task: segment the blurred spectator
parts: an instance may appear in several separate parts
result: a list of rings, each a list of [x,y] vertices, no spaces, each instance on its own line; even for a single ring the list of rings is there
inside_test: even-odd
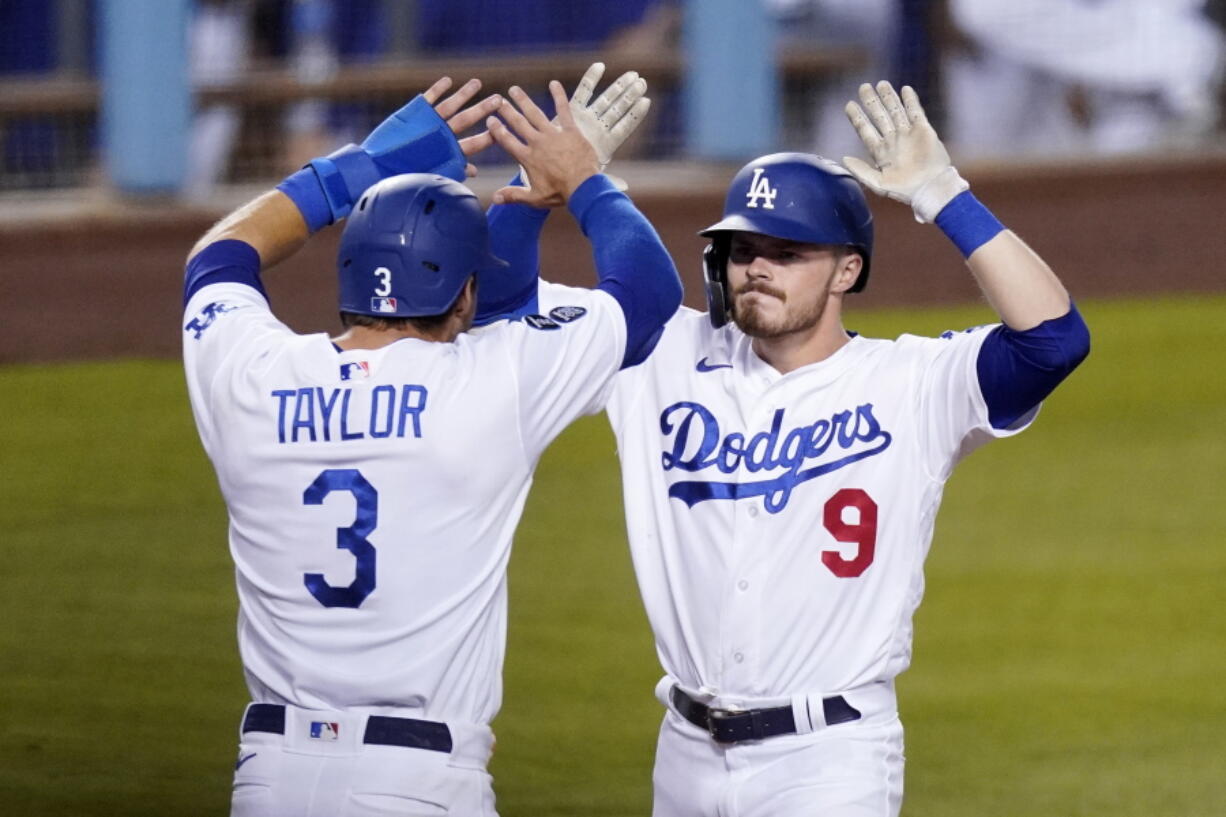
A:
[[[54,71],[57,63],[57,18],[53,8],[49,8],[45,0],[3,0],[0,4],[0,74],[45,74]]]
[[[896,78],[891,71],[895,58],[894,46],[902,36],[900,12],[902,8],[900,0],[761,0],[778,22],[782,43],[796,41],[819,49],[826,45],[860,47],[867,61],[863,64],[824,77],[816,87],[807,86],[800,90],[801,98],[794,104],[811,105],[810,144],[803,148],[837,160],[846,155],[863,155],[862,143],[842,111],[846,101],[857,98],[858,85],[866,81]]]
[[[635,69],[635,56],[676,47],[680,33],[681,12],[678,0],[519,0],[510,3],[497,0],[417,0],[416,33],[419,51],[436,55],[508,54],[574,50],[598,52],[614,78],[622,71]],[[640,128],[618,154],[623,157],[643,156],[649,145],[665,150],[678,141],[681,123],[676,91],[652,84],[648,92],[654,102],[647,127]],[[478,164],[509,164],[509,158],[496,146],[477,156]],[[548,112],[552,112],[552,100],[540,89],[533,99]],[[571,88],[580,77],[560,78]]]
[[[56,17],[42,0],[4,0],[0,5],[0,80],[53,73],[57,66],[57,47],[58,33]],[[49,181],[57,165],[56,130],[45,118],[24,118],[0,122],[0,152],[3,162],[3,174],[28,180]]]
[[[1175,146],[1189,147],[1205,143],[1217,124],[1224,59],[1222,33],[1205,14],[1206,0],[1029,0],[950,0],[952,21],[968,45],[947,59],[948,135],[959,156],[987,155],[1118,154]]]
[[[416,41],[416,49],[422,53],[455,55],[600,49],[607,61],[622,61],[632,68],[633,53],[651,52],[676,42],[680,17],[676,0],[626,0],[620,3],[566,0],[525,0],[511,4],[502,0],[417,0],[416,19],[404,13],[391,14],[387,0],[215,0],[200,10],[197,26],[207,47],[194,49],[217,58],[204,60],[212,69],[201,74],[201,81],[227,82],[246,68],[250,51],[287,63],[302,86],[320,85],[332,81],[342,67],[386,58],[391,41]],[[286,172],[315,156],[324,155],[370,129],[370,112],[360,104],[308,98],[290,105],[284,118]],[[207,190],[209,178],[215,179],[225,170],[226,134],[232,139],[239,123],[234,110],[211,110],[200,118],[199,173],[193,173],[194,190]],[[389,29],[394,23],[412,21],[412,30],[404,38]],[[510,162],[496,150],[488,150],[480,159],[485,163]],[[245,23],[239,26],[234,6],[243,6]],[[221,31],[226,26],[242,28],[223,38]],[[221,54],[223,41],[231,44],[230,54]],[[659,103],[660,91],[653,88],[653,95]]]
[[[320,84],[332,80],[340,66],[374,61],[384,56],[386,45],[386,23],[383,3],[378,0],[293,0],[283,4],[283,22],[288,28],[288,58],[299,82],[304,85]],[[305,100],[290,107],[286,120],[287,171],[297,168],[313,157],[323,155],[355,139],[370,128],[367,113],[361,105],[329,103],[323,100]]]
[[[673,5],[655,0],[584,1],[580,0],[517,0],[513,2],[498,0],[418,0],[417,36],[421,51],[460,54],[499,52],[539,52],[543,50],[586,50],[597,49],[613,43],[620,37],[629,39],[646,34],[646,30],[632,31],[642,26],[654,27],[666,21],[662,16],[649,14],[655,7]]]
[[[240,78],[249,65],[251,6],[248,0],[197,0],[189,30],[189,69],[192,82],[196,89],[230,84]],[[185,194],[190,199],[205,199],[225,174],[241,125],[240,110],[234,104],[213,104],[197,108],[193,117],[189,142]]]

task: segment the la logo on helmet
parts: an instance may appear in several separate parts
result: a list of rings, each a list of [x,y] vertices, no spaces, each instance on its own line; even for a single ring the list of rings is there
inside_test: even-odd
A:
[[[771,186],[763,168],[755,168],[753,177],[747,195],[747,207],[757,208],[759,199],[763,200],[762,209],[774,209],[773,203],[778,191]]]

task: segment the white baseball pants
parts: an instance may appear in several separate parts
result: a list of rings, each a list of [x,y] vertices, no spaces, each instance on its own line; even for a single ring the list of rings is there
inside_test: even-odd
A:
[[[783,735],[756,741],[722,745],[669,708],[660,731],[653,777],[654,791],[653,817],[898,817],[903,791],[903,729],[894,706],[884,711],[866,711],[863,720],[817,729],[807,734]],[[857,705],[850,693],[846,699]]]
[[[286,707],[284,735],[253,730],[241,734],[231,805],[231,817],[435,817],[450,814],[471,817],[496,817],[492,779],[485,769],[494,743],[489,726],[449,724],[453,745],[451,753],[402,746],[370,745],[363,742],[367,716],[353,713],[309,711]]]

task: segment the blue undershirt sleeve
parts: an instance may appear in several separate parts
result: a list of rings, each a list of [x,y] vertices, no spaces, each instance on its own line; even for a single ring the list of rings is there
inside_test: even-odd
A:
[[[473,325],[482,326],[504,318],[518,318],[538,311],[537,299],[539,270],[539,239],[550,210],[534,208],[523,204],[495,204],[487,212],[491,253],[508,263],[508,267],[478,274],[477,309]],[[522,187],[518,174],[510,184]]]
[[[290,198],[298,208],[308,228],[308,232],[313,234],[332,222],[332,216],[327,197],[314,167],[308,166],[289,176],[275,188]]]
[[[196,291],[209,284],[228,282],[244,284],[255,289],[267,300],[267,294],[260,278],[261,261],[258,252],[248,243],[235,239],[225,239],[211,243],[193,257],[187,264],[184,283],[184,307]]]
[[[1090,350],[1089,330],[1075,305],[1070,302],[1070,311],[1063,316],[1045,321],[1030,329],[1018,331],[1003,325],[993,329],[980,348],[976,365],[980,388],[988,408],[992,428],[1003,429],[1011,427],[1030,412],[1044,399],[1085,359]]]
[[[622,369],[643,362],[654,348],[666,322],[680,306],[683,292],[679,276],[670,256],[652,225],[625,195],[616,189],[607,176],[598,174],[585,181],[571,197],[568,206],[592,245],[598,279],[597,288],[610,294],[621,306],[627,324],[627,342]]]

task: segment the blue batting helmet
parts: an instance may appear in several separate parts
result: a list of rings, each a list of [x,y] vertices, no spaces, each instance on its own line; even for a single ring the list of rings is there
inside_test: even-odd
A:
[[[419,317],[443,314],[453,304],[470,276],[508,265],[490,252],[487,221],[476,196],[464,185],[439,175],[418,173],[393,176],[368,188],[351,211],[342,235],[338,254],[339,302],[340,311],[385,318]]]
[[[873,240],[872,214],[860,185],[850,173],[837,163],[816,155],[790,152],[766,155],[747,163],[733,178],[726,197],[723,219],[699,233],[714,240],[704,253],[704,270],[712,323],[718,327],[727,321],[728,298],[726,269],[729,237],[732,232],[742,231],[813,244],[845,245],[854,248],[863,260],[862,270],[849,292],[864,290],[869,274]]]

